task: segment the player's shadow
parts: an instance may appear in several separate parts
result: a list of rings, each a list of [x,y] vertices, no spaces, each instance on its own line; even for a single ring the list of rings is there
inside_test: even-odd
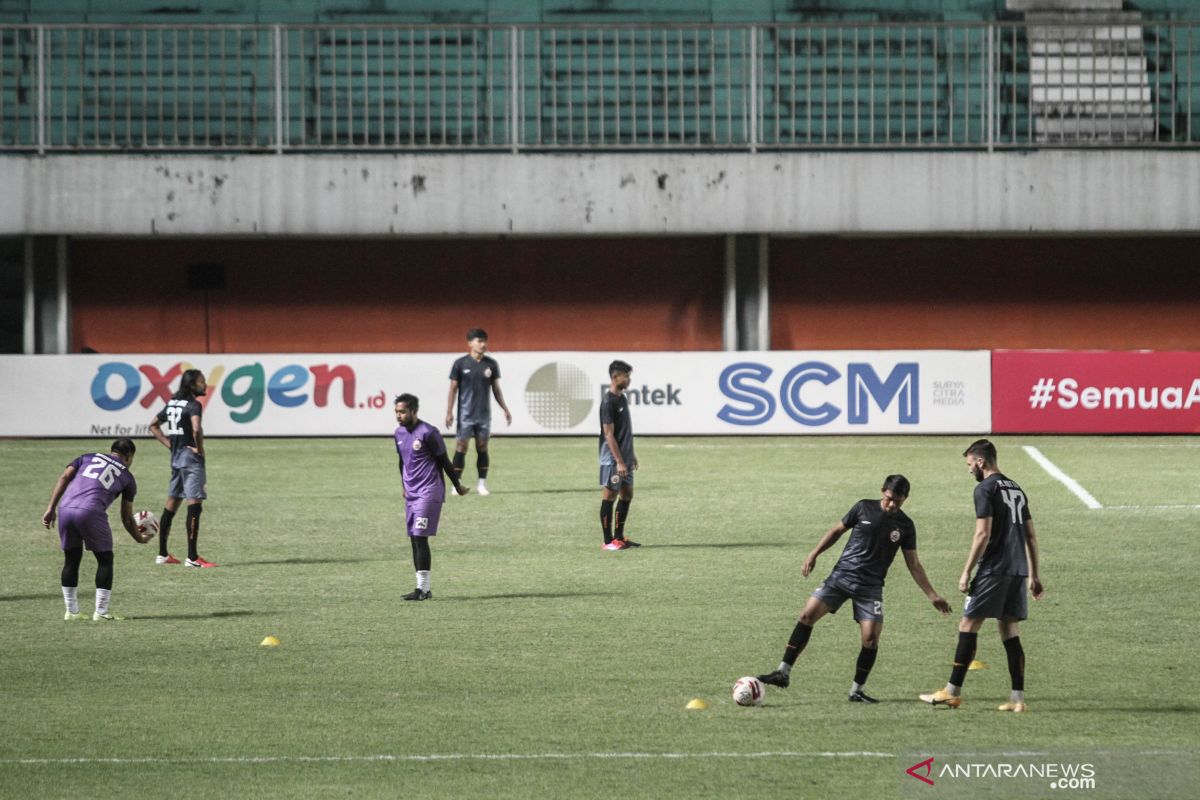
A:
[[[10,595],[0,596],[0,602],[13,602],[31,600],[41,600],[53,598],[54,595],[46,593],[40,594]]]
[[[222,567],[232,567],[257,565],[284,565],[288,566],[303,565],[338,564],[364,563],[370,561],[377,561],[377,558],[340,558],[318,557],[290,557],[292,558],[255,560],[233,562],[228,564],[223,563]]]
[[[795,547],[797,543],[793,541],[785,542],[769,542],[755,541],[753,542],[711,542],[689,543],[653,543],[646,545],[654,549],[665,548],[715,548],[719,549],[734,548],[759,548],[782,547]]]
[[[225,610],[209,612],[200,612],[158,615],[152,614],[129,616],[129,620],[184,620],[207,619],[218,619],[254,616],[261,613],[249,610],[242,609],[238,610]]]
[[[512,593],[466,596],[452,596],[442,595],[437,598],[440,603],[447,600],[456,601],[479,601],[521,599],[560,599],[582,597],[609,597],[613,593],[601,592],[526,592],[524,593]]]
[[[517,491],[495,490],[490,491],[490,495],[505,494],[520,494],[524,495],[533,494],[591,494],[597,492],[599,487],[595,488],[559,488],[537,489],[521,490]],[[471,496],[475,494],[473,490],[467,497]]]

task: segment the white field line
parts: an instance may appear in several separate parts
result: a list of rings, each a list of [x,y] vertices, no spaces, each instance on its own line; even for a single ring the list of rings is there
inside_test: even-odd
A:
[[[1111,505],[1103,507],[1106,510],[1200,510],[1200,504],[1158,504],[1154,505]]]
[[[773,759],[823,758],[832,759],[893,759],[909,757],[913,754],[864,751],[834,752],[765,751],[761,752],[590,752],[568,753],[492,753],[406,754],[287,756],[173,757],[84,757],[0,759],[0,764],[35,766],[95,765],[255,764],[344,763],[422,763],[480,761],[543,761],[600,760]],[[1008,751],[944,751],[936,750],[929,751],[940,757],[979,757],[983,758],[1018,757],[1060,757],[1070,755],[1099,756],[1109,755],[1138,756],[1164,755],[1175,756],[1189,756],[1197,754],[1197,750],[1144,750],[1138,751],[1087,749]]]
[[[1022,448],[1034,460],[1051,476],[1062,483],[1090,509],[1099,509],[1103,508],[1099,501],[1078,483],[1047,458],[1035,447],[1026,445]]]

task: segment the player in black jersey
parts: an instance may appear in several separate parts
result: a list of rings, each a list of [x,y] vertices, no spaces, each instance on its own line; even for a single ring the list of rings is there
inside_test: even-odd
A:
[[[1012,689],[1009,702],[999,705],[999,711],[1025,712],[1024,687],[1024,653],[1019,637],[1019,621],[1027,618],[1027,589],[1038,600],[1044,595],[1044,588],[1040,578],[1038,545],[1027,498],[1021,487],[998,470],[996,448],[988,439],[979,439],[963,452],[967,468],[979,484],[974,491],[976,525],[971,547],[959,583],[960,591],[968,594],[959,628],[959,637],[949,682],[943,689],[920,695],[920,699],[935,706],[940,705],[956,708],[961,705],[961,689],[969,665],[975,657],[978,631],[986,619],[995,618],[1006,651]],[[970,573],[979,562],[973,581]]]
[[[491,399],[493,395],[505,416],[506,424],[511,425],[512,415],[505,402],[500,385],[500,369],[497,361],[487,354],[488,333],[480,328],[471,328],[466,334],[469,352],[455,361],[449,375],[450,381],[445,422],[447,430],[454,424],[454,413],[457,404],[458,420],[452,463],[456,474],[461,478],[470,440],[474,438],[476,445],[478,481],[476,492],[483,497],[490,494],[486,484],[490,466],[489,442],[491,427]]]
[[[206,394],[207,386],[205,377],[199,369],[190,369],[183,372],[179,388],[161,411],[151,421],[150,430],[156,439],[171,450],[171,473],[166,500],[160,521],[159,542],[160,551],[156,564],[179,564],[179,560],[168,552],[167,542],[172,522],[182,500],[186,499],[188,556],[185,562],[186,567],[207,568],[217,565],[200,557],[197,550],[203,499],[206,499],[206,469],[203,430],[201,423],[203,408],[198,399]]]
[[[888,475],[881,487],[881,500],[864,499],[855,504],[845,516],[824,535],[803,562],[801,573],[806,578],[812,571],[818,556],[833,545],[844,532],[853,531],[833,571],[810,597],[792,633],[779,666],[775,671],[758,677],[765,683],[784,688],[790,684],[790,672],[798,656],[806,648],[814,623],[827,614],[836,612],[847,599],[852,601],[855,621],[860,625],[861,648],[848,698],[852,702],[873,703],[878,702],[862,691],[875,661],[883,623],[882,592],[885,577],[897,551],[902,549],[906,564],[914,580],[939,612],[949,615],[951,607],[932,587],[917,554],[915,524],[901,509],[909,494],[910,484],[904,475]]]
[[[602,549],[616,551],[640,547],[639,543],[626,538],[624,530],[634,492],[634,473],[639,466],[634,447],[628,400],[624,393],[630,382],[632,366],[622,360],[614,360],[609,366],[610,386],[602,398],[599,411],[601,427],[599,442],[600,481],[602,496],[600,516],[603,539]]]

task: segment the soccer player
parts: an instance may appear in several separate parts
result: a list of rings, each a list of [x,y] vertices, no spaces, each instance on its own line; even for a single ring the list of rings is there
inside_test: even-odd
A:
[[[639,543],[625,537],[624,530],[634,492],[634,473],[638,468],[638,461],[634,450],[633,437],[627,398],[623,394],[630,384],[632,368],[626,361],[614,360],[609,366],[610,386],[602,399],[599,412],[601,427],[599,444],[600,482],[602,490],[600,516],[603,538],[603,549],[613,551],[639,547]]]
[[[486,484],[490,463],[488,448],[491,422],[490,390],[505,415],[506,424],[511,425],[512,416],[504,400],[500,385],[500,371],[497,361],[487,354],[488,334],[481,328],[472,328],[466,334],[469,352],[455,361],[449,374],[450,382],[445,421],[447,430],[453,425],[455,402],[457,396],[458,421],[453,466],[460,478],[464,469],[469,440],[474,437],[476,445],[478,481],[477,491],[482,497],[490,494]]]
[[[968,594],[959,626],[959,636],[949,681],[943,689],[920,695],[920,699],[935,706],[940,705],[956,708],[961,705],[961,688],[969,666],[976,654],[978,632],[986,618],[997,618],[999,634],[1006,651],[1011,681],[1010,701],[997,707],[999,711],[1027,712],[1024,696],[1024,653],[1019,637],[1019,621],[1027,618],[1027,589],[1038,600],[1044,595],[1044,587],[1040,578],[1038,545],[1027,498],[1020,486],[999,471],[996,447],[988,439],[981,439],[972,443],[963,453],[968,470],[978,483],[974,490],[976,523],[974,536],[959,583],[959,591]],[[971,574],[978,561],[978,568],[972,582]]]
[[[122,525],[138,543],[147,543],[153,534],[134,523],[133,502],[137,492],[136,482],[130,468],[137,447],[129,438],[120,438],[112,443],[109,454],[95,453],[83,454],[68,464],[54,486],[42,523],[48,529],[57,520],[64,560],[61,576],[62,592],[66,607],[64,619],[68,621],[87,620],[89,615],[80,612],[78,604],[78,577],[84,546],[96,557],[94,622],[123,620],[110,611],[114,559],[112,534],[106,510],[119,495],[122,499],[120,510]]]
[[[813,592],[801,614],[784,651],[783,660],[775,671],[758,677],[762,682],[786,689],[790,682],[790,671],[809,640],[814,624],[827,613],[835,613],[847,599],[853,602],[854,618],[860,627],[861,647],[848,697],[850,702],[877,703],[862,690],[876,659],[883,621],[882,591],[886,575],[897,551],[902,549],[906,565],[915,582],[938,611],[945,615],[950,613],[951,607],[932,587],[917,554],[915,524],[901,509],[910,492],[910,483],[902,474],[888,475],[881,488],[882,499],[861,499],[819,541],[803,562],[801,573],[805,578],[811,573],[820,554],[832,546],[843,533],[851,531],[849,539],[831,574]]]
[[[186,498],[186,525],[188,553],[185,565],[192,568],[210,568],[218,565],[201,558],[198,552],[198,538],[203,501],[206,497],[206,470],[202,420],[203,408],[198,399],[206,394],[207,386],[205,377],[199,369],[190,369],[183,372],[179,388],[161,411],[150,422],[150,431],[154,437],[171,451],[171,475],[168,487],[168,495],[160,518],[159,549],[155,564],[179,564],[179,560],[169,553],[167,544],[172,522],[182,500]]]
[[[395,414],[399,425],[395,431],[395,442],[398,455],[406,514],[406,526],[412,549],[417,586],[412,592],[402,596],[405,601],[419,601],[431,599],[430,581],[431,561],[429,538],[436,535],[445,494],[442,471],[451,481],[458,495],[466,495],[470,489],[463,486],[449,458],[441,435],[435,427],[418,419],[419,401],[415,395],[405,393],[395,397]]]

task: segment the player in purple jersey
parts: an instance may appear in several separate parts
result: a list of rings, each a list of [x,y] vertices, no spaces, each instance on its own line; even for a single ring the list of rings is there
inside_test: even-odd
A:
[[[130,468],[137,447],[129,438],[122,438],[112,442],[110,454],[87,453],[73,460],[58,478],[41,522],[47,529],[57,520],[64,560],[61,576],[62,592],[66,606],[65,621],[86,620],[87,615],[79,611],[77,595],[79,570],[85,546],[97,559],[95,611],[91,617],[93,621],[110,621],[123,619],[108,611],[113,581],[113,541],[106,510],[118,496],[122,499],[120,510],[123,526],[138,543],[148,542],[153,534],[137,526],[133,517],[133,500],[138,489]]]
[[[999,634],[1006,651],[1011,683],[1010,700],[997,708],[1002,712],[1027,712],[1024,694],[1024,652],[1019,636],[1019,622],[1027,618],[1027,595],[1031,593],[1036,601],[1044,595],[1037,538],[1026,494],[1018,484],[999,471],[996,447],[988,439],[978,439],[963,452],[968,471],[979,484],[974,491],[976,520],[975,531],[959,584],[960,591],[968,595],[959,626],[959,635],[949,681],[944,688],[918,696],[923,702],[955,708],[961,705],[961,688],[970,665],[976,654],[977,634],[986,619],[997,618]]]
[[[182,500],[186,499],[186,527],[188,555],[184,566],[192,568],[209,568],[217,566],[198,555],[198,538],[203,501],[207,496],[206,460],[202,424],[203,407],[198,398],[205,396],[207,387],[205,376],[198,368],[183,371],[179,388],[165,406],[150,422],[150,432],[161,443],[170,449],[172,470],[168,488],[168,495],[161,515],[159,551],[155,564],[168,565],[181,563],[166,549],[173,519]]]
[[[445,493],[443,473],[450,479],[458,495],[466,495],[469,490],[462,485],[447,452],[441,435],[437,428],[418,419],[419,399],[408,393],[395,397],[395,412],[398,425],[394,435],[402,481],[402,491],[405,501],[406,527],[412,548],[417,587],[401,598],[408,601],[420,601],[432,598],[430,587],[431,555],[428,538],[436,535]]]
[[[830,575],[816,589],[808,600],[790,637],[777,670],[758,677],[765,683],[782,688],[789,687],[791,671],[799,655],[806,647],[815,623],[827,614],[834,613],[849,599],[852,603],[854,619],[860,626],[861,648],[848,698],[850,702],[873,704],[877,701],[862,690],[875,662],[883,623],[883,592],[884,580],[897,551],[901,551],[910,574],[937,611],[949,615],[951,607],[932,587],[917,554],[915,524],[901,509],[910,492],[910,482],[902,475],[896,474],[885,477],[879,500],[864,499],[855,504],[845,516],[824,535],[802,563],[801,574],[807,578],[814,568],[818,556],[834,544],[844,532],[852,532],[842,554]]]

